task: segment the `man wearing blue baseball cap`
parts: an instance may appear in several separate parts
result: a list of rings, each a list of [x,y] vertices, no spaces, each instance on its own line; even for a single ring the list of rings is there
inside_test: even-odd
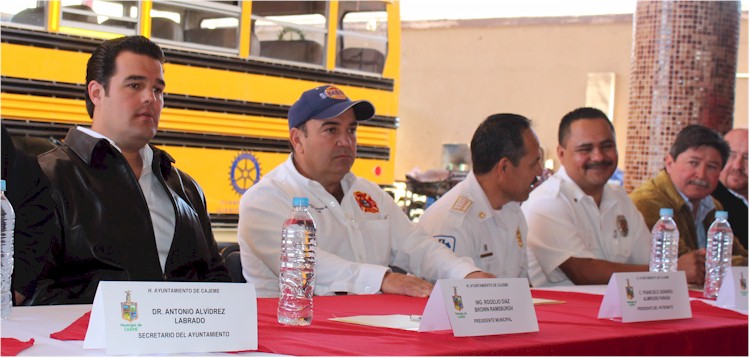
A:
[[[374,183],[356,176],[350,171],[356,157],[357,130],[358,122],[371,119],[376,111],[369,101],[352,101],[338,88],[329,85],[307,90],[289,110],[289,130],[292,153],[286,161],[263,177],[260,182],[250,188],[241,198],[238,239],[241,251],[243,274],[247,280],[255,285],[258,297],[278,297],[279,291],[280,228],[291,210],[293,197],[309,197],[311,214],[317,226],[316,271],[315,295],[322,295],[338,293],[369,294],[380,292],[425,297],[431,293],[432,281],[442,278],[478,278],[495,277],[480,270],[467,258],[458,258],[444,246],[431,239],[426,232],[418,231],[389,195]],[[403,267],[414,276],[391,272],[389,266]]]

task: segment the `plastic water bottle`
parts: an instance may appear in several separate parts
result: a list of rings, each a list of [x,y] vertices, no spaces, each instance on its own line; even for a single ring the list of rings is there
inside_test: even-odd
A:
[[[652,241],[650,261],[650,272],[676,272],[677,268],[678,258],[679,232],[673,218],[673,209],[669,208],[660,208],[660,218],[654,226],[652,230]]]
[[[705,298],[716,298],[724,276],[726,272],[731,266],[732,245],[734,236],[730,225],[727,219],[729,214],[725,211],[716,211],[714,221],[708,229],[706,249],[705,276],[704,290],[703,294]]]
[[[313,313],[313,296],[315,280],[315,264],[316,226],[308,210],[309,202],[307,197],[294,197],[293,202],[293,210],[282,226],[282,236],[279,283],[280,291],[280,297],[277,314],[278,322],[285,325],[303,326],[311,324]]]
[[[0,297],[1,301],[0,312],[0,319],[6,319],[11,315],[12,301],[11,283],[14,263],[13,252],[14,254],[14,247],[13,238],[14,234],[15,214],[11,204],[5,195],[6,188],[6,184],[5,180],[0,180],[0,194],[1,226],[1,254],[0,266],[1,276],[1,288]]]

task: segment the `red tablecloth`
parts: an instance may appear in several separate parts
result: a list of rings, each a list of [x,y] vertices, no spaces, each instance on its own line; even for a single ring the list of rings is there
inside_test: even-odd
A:
[[[22,351],[34,345],[34,340],[33,338],[28,341],[23,341],[13,338],[4,338],[4,337],[0,339],[0,356],[15,356]]]
[[[586,294],[533,290],[532,297],[562,300],[565,304],[535,306],[540,332],[477,337],[454,337],[451,331],[421,333],[392,329],[363,326],[331,321],[327,318],[369,314],[421,314],[427,300],[395,295],[376,295],[315,297],[313,325],[305,327],[286,327],[277,323],[276,315],[277,299],[258,299],[259,351],[295,355],[391,355],[406,356],[429,355],[687,355],[748,355],[748,317],[735,312],[717,308],[698,301],[691,302],[693,317],[689,319],[633,323],[623,323],[596,317],[603,296]],[[80,318],[65,331],[76,333],[82,341],[88,321]]]
[[[634,323],[623,323],[597,318],[602,296],[584,294],[534,290],[533,297],[563,300],[567,304],[535,306],[540,332],[506,335],[475,337],[454,337],[450,331],[419,333],[393,329],[361,326],[331,321],[327,318],[367,314],[421,314],[426,303],[426,299],[387,295],[316,297],[314,323],[308,327],[283,327],[276,322],[276,299],[259,299],[259,351],[297,355],[503,355],[748,355],[748,316],[713,307],[698,301],[691,302],[693,314],[692,319]]]

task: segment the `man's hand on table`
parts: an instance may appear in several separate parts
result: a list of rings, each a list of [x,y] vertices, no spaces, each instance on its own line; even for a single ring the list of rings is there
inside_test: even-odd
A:
[[[694,250],[679,257],[678,261],[677,270],[685,272],[687,283],[701,285],[704,283],[705,275],[705,249],[701,249],[699,250]]]
[[[486,278],[496,278],[496,276],[490,273],[485,272],[481,271],[474,271],[465,276],[465,279],[469,279]]]
[[[381,285],[381,291],[384,293],[397,294],[418,297],[428,297],[432,291],[433,285],[430,283],[418,277],[414,276],[391,272],[386,272]]]

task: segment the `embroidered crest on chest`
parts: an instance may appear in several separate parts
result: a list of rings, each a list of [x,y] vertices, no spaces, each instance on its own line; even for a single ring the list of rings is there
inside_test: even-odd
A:
[[[357,191],[354,194],[356,200],[361,210],[367,213],[378,213],[379,209],[376,202],[366,193]]]

